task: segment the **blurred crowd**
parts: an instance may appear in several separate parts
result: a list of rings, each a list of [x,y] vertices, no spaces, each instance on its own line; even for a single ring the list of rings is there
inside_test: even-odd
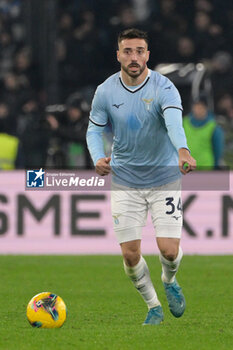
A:
[[[209,0],[82,0],[57,0],[57,37],[55,45],[58,69],[59,102],[55,105],[47,105],[46,90],[41,82],[39,68],[26,39],[23,11],[23,0],[0,0],[0,146],[2,145],[1,134],[9,135],[8,141],[12,146],[11,155],[14,154],[14,162],[7,166],[4,160],[4,152],[0,150],[0,168],[36,168],[41,167],[64,168],[80,167],[89,168],[93,165],[86,150],[85,137],[91,100],[96,87],[110,75],[119,70],[119,65],[115,57],[117,35],[120,31],[130,27],[135,27],[147,31],[149,35],[151,55],[149,67],[153,69],[160,63],[194,63],[203,62],[210,75],[214,99],[214,119],[224,132],[225,145],[220,163],[233,166],[233,66],[232,62],[233,52],[233,1]]]

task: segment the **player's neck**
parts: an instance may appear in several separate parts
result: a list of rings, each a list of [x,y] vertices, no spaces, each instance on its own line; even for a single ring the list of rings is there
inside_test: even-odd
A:
[[[136,77],[135,78],[128,75],[125,71],[121,70],[121,77],[125,85],[132,86],[136,86],[141,84],[146,78],[148,74],[148,68],[147,66],[140,76]]]

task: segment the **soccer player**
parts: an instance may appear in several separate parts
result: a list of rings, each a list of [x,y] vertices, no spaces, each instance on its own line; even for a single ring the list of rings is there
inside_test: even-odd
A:
[[[156,325],[162,322],[164,318],[162,307],[151,280],[147,264],[141,253],[141,233],[149,210],[151,214],[156,233],[157,244],[160,252],[159,256],[162,266],[162,272],[161,276],[171,313],[176,317],[181,317],[185,309],[185,299],[181,289],[175,277],[183,255],[180,245],[182,222],[181,193],[180,182],[181,173],[185,174],[196,168],[196,161],[191,157],[182,125],[182,107],[179,93],[171,81],[157,72],[148,69],[147,64],[149,57],[147,33],[136,29],[129,29],[119,33],[118,40],[117,58],[121,66],[121,71],[111,76],[97,88],[92,104],[87,135],[87,144],[98,174],[104,176],[112,173],[111,201],[114,230],[122,250],[124,269],[138,291],[148,306],[148,313],[143,325]],[[112,125],[113,135],[113,144],[111,157],[105,157],[102,136],[104,128],[109,121]]]

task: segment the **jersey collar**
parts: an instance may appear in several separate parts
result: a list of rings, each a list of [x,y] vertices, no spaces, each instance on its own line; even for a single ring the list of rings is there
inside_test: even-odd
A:
[[[132,88],[124,83],[121,75],[121,73],[120,71],[119,78],[120,82],[123,87],[128,91],[132,93],[134,93],[138,91],[146,85],[150,78],[151,74],[151,70],[149,69],[148,68],[148,72],[147,76],[141,84],[132,89]]]

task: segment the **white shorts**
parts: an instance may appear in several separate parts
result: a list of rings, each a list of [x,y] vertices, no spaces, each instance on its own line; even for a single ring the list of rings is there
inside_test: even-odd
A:
[[[146,223],[148,211],[150,211],[156,234],[156,237],[177,238],[181,237],[182,226],[183,222],[181,195],[181,183],[179,179],[177,181],[164,185],[147,189],[142,189],[132,188],[112,183],[111,194],[111,205],[114,229],[119,243],[127,242],[132,240],[141,239],[142,228]]]

